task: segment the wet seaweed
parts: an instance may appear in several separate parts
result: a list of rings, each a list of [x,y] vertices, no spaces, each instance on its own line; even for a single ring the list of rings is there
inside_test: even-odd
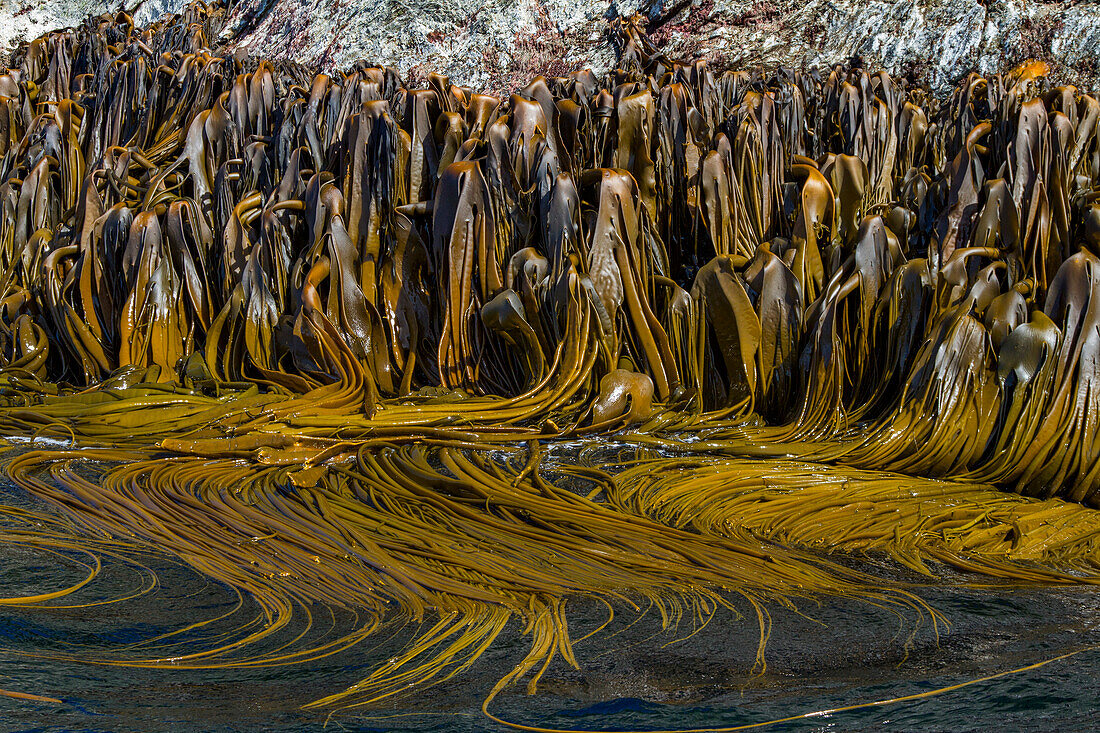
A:
[[[0,426],[5,435],[69,440],[69,449],[14,452],[5,470],[14,482],[61,512],[40,530],[13,529],[0,540],[96,556],[158,547],[257,601],[263,616],[206,645],[165,638],[99,663],[173,667],[284,665],[334,653],[369,638],[392,615],[431,623],[393,663],[314,704],[359,707],[448,679],[468,668],[515,618],[532,638],[529,652],[488,696],[526,677],[530,691],[555,657],[576,665],[565,604],[580,596],[633,612],[657,611],[667,627],[748,605],[761,632],[756,666],[763,668],[770,608],[833,595],[859,599],[939,629],[944,621],[907,586],[855,570],[831,555],[877,553],[930,577],[944,563],[988,581],[1094,585],[1100,580],[1100,339],[1100,103],[1076,87],[1049,87],[1042,64],[962,80],[947,101],[908,81],[861,69],[712,71],[703,63],[669,63],[632,19],[616,20],[623,58],[611,74],[537,78],[507,98],[481,94],[434,73],[410,89],[395,71],[361,64],[332,76],[284,62],[242,59],[216,51],[224,8],[198,3],[143,30],[122,12],[31,41],[0,76]],[[349,636],[263,654],[255,648],[318,603],[352,610],[361,621]],[[550,456],[563,441],[581,441],[567,462]],[[80,587],[3,602],[43,603]]]

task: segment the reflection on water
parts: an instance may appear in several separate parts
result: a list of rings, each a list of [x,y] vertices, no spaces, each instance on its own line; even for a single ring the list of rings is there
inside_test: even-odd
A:
[[[752,676],[757,630],[755,621],[722,611],[706,628],[663,632],[656,613],[637,621],[624,612],[603,632],[576,646],[582,670],[553,665],[533,697],[514,687],[496,700],[492,711],[506,719],[550,727],[595,730],[734,726],[858,702],[913,694],[1019,667],[1100,642],[1100,595],[1089,589],[969,588],[943,583],[918,591],[953,623],[949,633],[938,637],[932,627],[865,604],[831,600],[790,609],[775,609],[766,672]],[[416,634],[417,626],[394,623],[362,645],[321,660],[298,665],[226,669],[144,669],[95,663],[138,656],[158,645],[207,641],[263,619],[247,599],[164,556],[150,554],[135,558],[107,558],[96,582],[46,608],[0,608],[0,688],[61,698],[61,706],[0,698],[0,731],[305,731],[323,729],[326,714],[299,709],[305,703],[346,687],[389,658]],[[1093,670],[1100,661],[1100,652],[1089,651],[1033,671],[992,680],[926,700],[836,714],[777,726],[773,730],[1037,730],[1093,730],[1100,727]],[[337,713],[326,730],[439,731],[498,730],[480,715],[480,702],[502,673],[512,667],[529,646],[516,626],[465,674],[443,685],[375,709]],[[19,546],[0,546],[0,596],[24,595],[70,585],[86,574],[79,556],[65,557]],[[352,612],[312,607],[311,642],[327,634],[335,638],[355,625]],[[578,638],[605,621],[606,609],[598,603],[573,603],[571,633]],[[303,623],[265,642],[268,650],[291,643],[304,627]],[[30,499],[5,486],[0,502],[29,505]],[[186,633],[177,633],[196,620],[222,616],[221,622]],[[897,577],[898,569],[878,567],[875,571]],[[126,602],[93,605],[125,596]]]

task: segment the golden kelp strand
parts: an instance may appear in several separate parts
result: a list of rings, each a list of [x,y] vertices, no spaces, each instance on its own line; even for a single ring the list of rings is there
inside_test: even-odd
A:
[[[741,534],[764,537],[788,546],[840,550],[851,553],[881,551],[922,574],[933,575],[924,560],[932,559],[987,576],[1046,583],[1096,584],[1100,557],[1100,519],[1093,510],[1055,499],[1042,501],[1021,497],[973,484],[939,481],[781,460],[760,461],[701,457],[666,458],[650,457],[616,473],[610,502],[628,512],[645,515],[670,526],[690,527],[705,535],[737,536]]]
[[[316,486],[288,492],[290,469],[225,460],[175,459],[106,464],[94,483],[66,464],[78,455],[112,461],[125,456],[116,452],[68,454],[28,453],[13,460],[10,472],[17,482],[105,534],[126,533],[147,544],[167,549],[209,576],[247,592],[263,608],[269,623],[210,649],[117,661],[145,666],[249,666],[262,661],[247,655],[248,647],[276,634],[314,602],[363,609],[363,627],[342,639],[289,655],[264,654],[272,662],[317,658],[369,638],[388,611],[400,609],[413,618],[441,614],[439,623],[409,649],[402,664],[382,670],[347,692],[325,699],[360,704],[406,688],[410,681],[442,681],[481,654],[510,617],[525,618],[533,650],[507,680],[517,679],[557,654],[573,659],[560,598],[584,595],[630,605],[641,600],[653,605],[667,626],[677,624],[686,612],[701,623],[720,606],[732,609],[726,593],[742,596],[758,614],[763,644],[769,620],[765,605],[835,593],[908,610],[919,618],[930,610],[903,591],[876,589],[873,578],[814,557],[748,538],[706,538],[629,516],[547,483],[537,470],[524,474],[523,465],[448,448],[361,451],[354,466],[328,468]],[[48,468],[57,488],[34,477],[39,466]]]

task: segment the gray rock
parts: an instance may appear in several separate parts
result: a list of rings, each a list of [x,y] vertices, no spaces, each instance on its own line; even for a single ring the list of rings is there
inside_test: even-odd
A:
[[[0,0],[0,54],[6,55],[20,41],[29,40],[51,30],[77,25],[89,14],[98,14],[107,11],[118,5],[102,0],[72,0],[65,2],[53,0]]]
[[[221,42],[226,50],[301,61],[332,70],[360,59],[391,66],[414,78],[436,70],[461,83],[498,93],[514,89],[538,73],[559,74],[586,66],[600,73],[612,66],[617,56],[608,20],[640,12],[659,47],[674,61],[704,57],[720,68],[751,64],[828,66],[858,56],[866,66],[925,77],[940,94],[971,70],[989,73],[1004,70],[1029,57],[1048,59],[1055,78],[1095,88],[1100,70],[1100,4],[1079,1],[1041,2],[1034,0],[757,0],[742,2],[732,0],[241,0],[233,4]],[[113,11],[120,6],[118,0],[0,0],[0,52],[53,28],[75,25],[87,14]],[[181,8],[185,0],[125,0],[140,24]]]
[[[21,41],[28,41],[50,31],[77,26],[87,17],[124,9],[130,11],[137,25],[145,25],[167,13],[178,12],[187,4],[185,0],[113,0],[0,0],[0,58],[5,58]]]

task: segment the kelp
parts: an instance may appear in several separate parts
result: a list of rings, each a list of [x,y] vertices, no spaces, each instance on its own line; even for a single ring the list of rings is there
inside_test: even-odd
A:
[[[533,688],[555,657],[576,665],[566,603],[591,598],[615,611],[658,612],[665,626],[705,623],[720,607],[750,613],[760,628],[759,670],[773,608],[838,596],[862,600],[939,629],[944,621],[904,583],[853,569],[829,554],[888,556],[920,578],[948,565],[990,582],[1095,585],[1100,577],[1100,413],[1097,360],[1100,331],[1100,102],[1075,86],[1050,87],[1040,63],[985,77],[970,73],[944,101],[914,82],[856,68],[719,71],[662,57],[635,18],[613,23],[623,54],[612,72],[536,79],[507,97],[479,93],[433,73],[420,86],[366,63],[326,75],[293,63],[246,59],[217,46],[227,9],[199,2],[142,30],[124,13],[101,16],[21,47],[0,80],[0,427],[7,436],[69,441],[69,450],[12,452],[7,475],[56,510],[31,531],[28,516],[8,507],[3,541],[89,558],[166,551],[256,601],[264,619],[198,641],[173,634],[98,662],[175,668],[299,663],[355,646],[395,617],[423,623],[421,634],[391,663],[316,705],[363,706],[461,674],[517,619],[531,639],[530,650],[488,695],[526,677]],[[317,604],[349,611],[355,628],[339,638],[263,646]],[[90,558],[81,586],[9,601],[41,604],[77,591],[99,572]]]

